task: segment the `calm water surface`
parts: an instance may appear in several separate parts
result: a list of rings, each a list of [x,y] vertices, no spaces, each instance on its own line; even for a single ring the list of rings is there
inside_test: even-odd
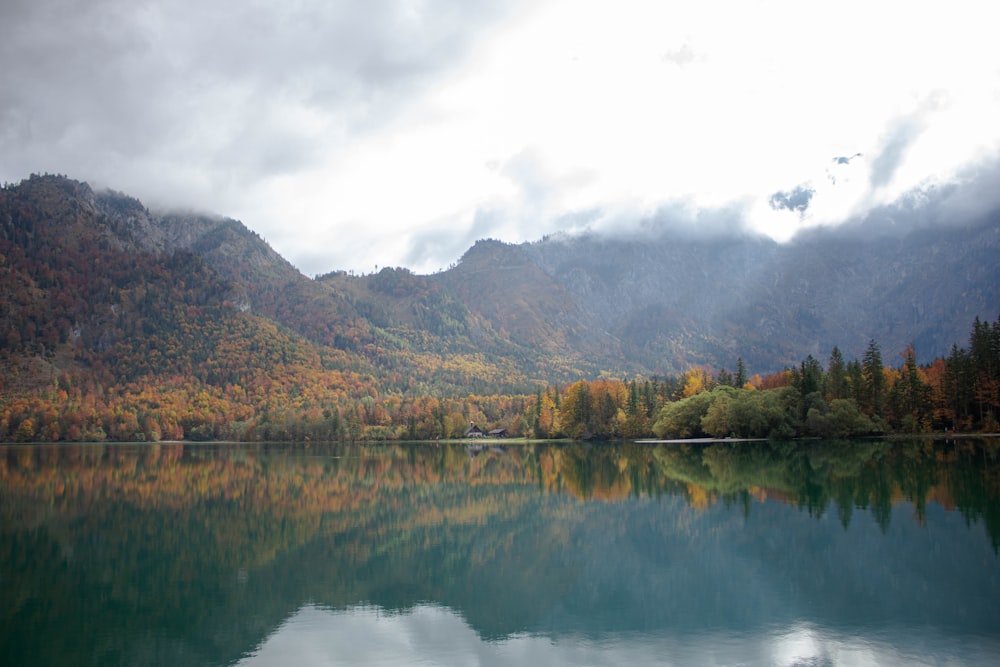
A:
[[[993,442],[960,442],[671,445],[530,445],[472,451],[461,445],[110,445],[0,446],[0,665],[310,665],[423,664],[1000,665],[1000,446]]]

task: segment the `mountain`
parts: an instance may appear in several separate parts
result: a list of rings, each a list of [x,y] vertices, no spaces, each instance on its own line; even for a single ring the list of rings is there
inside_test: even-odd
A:
[[[8,377],[5,388],[43,384],[68,369],[99,371],[105,382],[129,381],[150,373],[200,373],[206,383],[276,372],[261,359],[351,375],[349,393],[394,392],[405,395],[528,392],[538,385],[587,377],[677,374],[694,365],[733,369],[741,356],[751,374],[777,371],[812,355],[824,362],[835,344],[848,359],[861,356],[869,340],[879,341],[890,363],[911,342],[923,362],[946,354],[953,343],[962,343],[975,316],[991,321],[1000,311],[1000,215],[994,213],[966,226],[863,235],[864,229],[812,231],[785,245],[752,235],[710,239],[668,232],[621,238],[555,235],[532,243],[477,242],[452,269],[428,276],[393,267],[362,277],[338,271],[309,280],[242,223],[218,216],[152,212],[136,199],[116,192],[94,192],[88,185],[61,176],[34,176],[3,189],[0,201],[0,348]],[[222,344],[247,348],[227,361],[218,354]],[[209,373],[206,362],[232,366]],[[274,356],[253,354],[281,348]]]
[[[907,234],[862,236],[858,231],[814,230],[787,244],[749,235],[723,239],[707,239],[666,233],[642,238],[611,238],[599,235],[559,236],[517,245],[491,240],[480,241],[450,270],[429,276],[406,276],[414,290],[439,288],[474,320],[517,348],[540,351],[586,373],[661,375],[680,373],[694,364],[733,370],[740,356],[753,372],[772,372],[796,365],[809,354],[824,362],[835,345],[849,358],[860,358],[870,340],[874,339],[893,357],[912,343],[921,361],[946,356],[951,345],[967,339],[968,323],[978,316],[991,321],[1000,311],[1000,213],[964,227],[926,228]],[[363,293],[368,303],[380,302],[380,292],[406,270],[386,269],[374,276],[352,277],[342,273],[321,278],[322,283]],[[391,313],[408,313],[413,303],[397,293]],[[420,326],[405,316],[386,316],[385,326]]]
[[[1000,309],[1000,215],[996,215],[963,228],[923,229],[899,236],[862,236],[856,231],[818,230],[799,236],[793,243],[779,244],[765,238],[697,239],[666,235],[645,239],[619,240],[592,236],[544,241],[524,246],[534,263],[572,296],[572,303],[581,311],[584,327],[596,341],[601,335],[621,343],[605,347],[635,365],[657,373],[676,372],[696,363],[733,369],[739,355],[755,371],[773,371],[797,363],[809,354],[825,362],[835,344],[849,357],[860,357],[871,338],[893,355],[912,343],[923,361],[946,355],[952,343],[965,341],[968,322],[979,316],[992,320]]]

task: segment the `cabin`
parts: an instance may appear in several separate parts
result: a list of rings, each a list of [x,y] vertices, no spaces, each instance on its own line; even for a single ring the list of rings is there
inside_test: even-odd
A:
[[[479,427],[474,424],[470,424],[470,428],[466,432],[464,436],[466,438],[480,438],[484,437],[484,433]]]
[[[503,428],[497,428],[489,431],[488,436],[492,438],[507,438],[507,430]]]

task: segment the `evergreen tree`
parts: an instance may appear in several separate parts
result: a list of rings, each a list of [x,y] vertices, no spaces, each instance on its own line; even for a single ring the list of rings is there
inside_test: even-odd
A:
[[[637,382],[633,379],[628,384],[628,391],[626,407],[626,414],[630,417],[637,415],[639,408],[639,398]]]
[[[976,414],[981,424],[996,423],[996,412],[1000,407],[1000,318],[994,327],[976,317],[970,337],[970,348],[969,352],[971,364],[974,373],[972,379]]]
[[[544,437],[541,428],[541,413],[543,401],[543,391],[540,385],[536,391],[536,399],[531,411],[531,422],[530,426],[534,437],[539,438]]]
[[[810,354],[800,365],[799,369],[794,373],[793,386],[798,390],[799,398],[799,419],[804,421],[811,407],[822,407],[821,389],[823,384],[823,372],[820,363]]]
[[[862,376],[864,387],[864,406],[870,414],[880,416],[883,412],[886,384],[880,347],[873,338],[869,343],[862,361]]]
[[[747,382],[747,376],[745,366],[742,357],[738,357],[737,361],[736,374],[734,380],[734,386],[742,389]]]
[[[847,363],[846,369],[849,397],[854,399],[859,407],[864,405],[864,381],[861,363],[857,359],[853,359]]]
[[[947,410],[951,418],[951,428],[957,430],[964,428],[970,419],[972,405],[974,393],[973,368],[970,355],[964,350],[953,344],[949,355],[945,362],[945,369],[942,385],[943,396]]]
[[[929,408],[929,388],[920,377],[913,346],[907,346],[904,356],[904,365],[900,372],[900,376],[890,391],[890,401],[897,425],[906,432],[917,432],[922,429],[921,422]]]
[[[820,364],[811,354],[801,363],[797,376],[797,387],[800,393],[803,397],[807,395],[821,390],[823,383],[823,372]]]
[[[644,416],[652,418],[658,409],[659,405],[659,399],[660,385],[655,378],[644,383],[642,398],[642,407]]]
[[[829,359],[827,375],[827,400],[831,401],[839,399],[847,398],[849,393],[847,372],[844,360],[842,354],[837,346],[834,346]]]

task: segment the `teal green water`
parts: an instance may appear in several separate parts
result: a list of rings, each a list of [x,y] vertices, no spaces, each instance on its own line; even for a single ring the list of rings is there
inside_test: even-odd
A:
[[[708,664],[725,665],[1000,665],[1000,449],[994,442],[962,441],[949,443],[816,442],[795,444],[641,445],[531,445],[470,451],[461,445],[411,444],[363,446],[118,445],[0,446],[0,665]]]

